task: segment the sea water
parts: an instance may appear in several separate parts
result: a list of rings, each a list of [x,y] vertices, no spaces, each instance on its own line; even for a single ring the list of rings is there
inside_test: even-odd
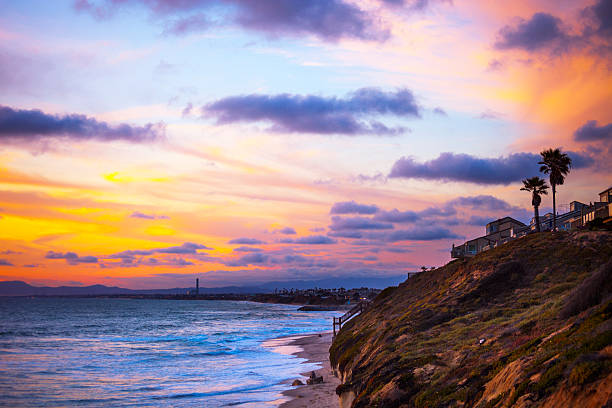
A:
[[[275,407],[282,401],[280,393],[288,388],[286,381],[317,367],[294,356],[276,352],[274,347],[266,347],[265,341],[277,337],[330,330],[333,312],[299,312],[296,306],[231,301],[80,298],[0,298],[0,406],[16,407],[31,406],[122,406]]]

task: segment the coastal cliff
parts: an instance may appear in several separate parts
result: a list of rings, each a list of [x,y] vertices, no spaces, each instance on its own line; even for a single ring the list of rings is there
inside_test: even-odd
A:
[[[379,295],[368,310],[345,324],[336,337],[330,349],[330,362],[343,383],[336,389],[343,407],[559,407],[567,406],[602,407],[612,403],[612,232],[549,232],[530,235],[464,260],[455,260],[440,268],[413,276],[397,287],[388,288]]]

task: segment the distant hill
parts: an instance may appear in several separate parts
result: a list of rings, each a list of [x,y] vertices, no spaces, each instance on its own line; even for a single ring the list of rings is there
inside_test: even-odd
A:
[[[405,279],[405,274],[400,276],[363,278],[331,278],[309,281],[282,281],[270,282],[255,286],[229,286],[213,288],[200,288],[200,294],[242,294],[269,293],[277,289],[305,289],[317,287],[322,288],[336,288],[341,287],[348,288],[362,287],[383,288],[397,284]],[[0,281],[0,296],[86,296],[158,294],[162,295],[185,294],[195,287],[185,288],[135,290],[117,287],[112,287],[101,285],[77,286],[40,287],[30,285],[22,281]]]
[[[345,323],[330,348],[330,361],[343,382],[337,389],[343,407],[399,408],[404,407],[523,407],[612,407],[612,232],[537,233],[513,241],[464,260],[455,260],[440,268],[411,277],[397,287],[383,290],[365,312]]]

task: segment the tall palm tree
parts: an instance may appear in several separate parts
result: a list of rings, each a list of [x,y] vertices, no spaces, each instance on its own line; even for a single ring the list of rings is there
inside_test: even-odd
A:
[[[539,171],[549,175],[550,184],[552,188],[553,204],[553,231],[556,231],[556,186],[564,184],[565,177],[570,171],[572,160],[567,154],[561,152],[560,148],[550,149],[540,152],[542,159],[539,163],[541,166]]]
[[[537,176],[533,177],[522,180],[524,186],[519,190],[527,191],[532,193],[532,204],[534,208],[535,221],[536,225],[536,231],[539,232],[541,231],[539,217],[539,207],[542,200],[540,195],[548,195],[547,191],[549,187],[546,183],[546,181]]]

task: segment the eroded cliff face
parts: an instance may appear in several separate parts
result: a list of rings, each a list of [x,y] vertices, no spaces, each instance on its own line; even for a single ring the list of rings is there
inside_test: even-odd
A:
[[[343,382],[337,389],[343,407],[559,407],[570,406],[591,407],[612,406],[612,260],[612,234],[608,232],[536,233],[466,260],[456,260],[439,269],[423,273],[409,279],[396,288],[388,288],[377,297],[370,309],[345,324],[332,345],[330,352],[331,362]]]

